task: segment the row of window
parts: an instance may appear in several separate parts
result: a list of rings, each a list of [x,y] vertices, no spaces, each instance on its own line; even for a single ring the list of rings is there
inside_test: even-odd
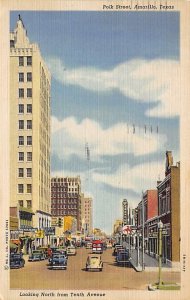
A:
[[[27,206],[27,208],[31,208],[32,206],[32,201],[30,200],[26,200]],[[19,202],[19,206],[23,207],[24,205],[24,201],[22,200],[17,201]]]
[[[22,129],[24,129],[24,120],[19,120],[18,124],[18,128],[21,130]],[[32,120],[27,120],[26,123],[26,129],[32,129]]]
[[[32,146],[32,136],[27,136],[26,139],[26,145],[28,146]],[[18,141],[19,146],[23,146],[24,144],[24,136],[19,136]]]
[[[18,184],[18,193],[24,193],[24,184]],[[27,184],[26,187],[26,193],[32,193],[32,184]]]
[[[59,213],[58,214],[61,215],[69,215],[73,216],[73,215],[77,216],[77,212],[75,211],[67,211],[59,210]],[[56,216],[57,214],[57,213],[56,209],[55,211],[52,211],[52,215]]]
[[[24,114],[24,104],[18,104],[18,113],[20,114]],[[26,108],[27,107],[26,113],[27,112],[28,113],[32,113],[32,104],[27,104]]]
[[[78,189],[76,188],[51,188],[52,191],[56,192],[60,192],[63,191],[61,192],[66,191],[78,191]]]
[[[19,152],[18,155],[18,160],[20,161],[24,161],[24,159],[25,153],[23,152]],[[27,161],[30,161],[31,163],[32,159],[32,152],[27,152]]]
[[[52,194],[52,198],[62,198],[73,197],[77,197],[78,195],[78,193],[72,193],[68,194]]]
[[[32,206],[32,201],[30,200],[26,200],[27,206],[27,208],[31,208]],[[20,207],[23,207],[24,205],[24,201],[23,200],[19,200],[18,202]]]
[[[77,209],[77,206],[75,205],[57,205],[59,206],[55,205],[52,205],[52,208],[56,208],[57,209],[61,208],[68,209],[72,208],[73,209]]]
[[[24,82],[25,81],[24,78],[25,80],[25,76],[26,74],[26,81],[28,82],[32,82],[32,73],[30,72],[26,72],[28,73],[24,74],[24,72],[19,72],[18,74],[18,78],[19,82]]]
[[[53,200],[51,201],[53,205],[54,202],[54,204],[59,203],[66,203],[67,202],[73,204],[71,203],[75,203],[79,202],[75,199],[74,199],[64,200],[66,199],[62,200],[64,199],[59,200],[55,199],[57,200]]]
[[[18,168],[18,177],[22,177],[23,179],[24,175],[24,168]],[[26,177],[32,177],[32,168],[26,168]]]
[[[19,66],[26,66],[24,65],[28,66],[32,66],[32,56],[28,56],[24,57],[25,56],[19,56]]]
[[[18,97],[20,98],[24,98],[25,94],[25,89],[23,88],[19,88],[18,91]],[[32,96],[32,88],[27,88],[26,91],[26,96],[27,98],[31,98]]]

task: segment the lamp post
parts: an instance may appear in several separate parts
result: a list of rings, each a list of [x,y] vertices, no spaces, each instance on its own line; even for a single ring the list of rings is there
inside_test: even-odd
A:
[[[158,283],[158,287],[160,287],[162,283],[161,282],[161,276],[162,260],[162,234],[163,224],[161,220],[160,220],[158,224],[158,230],[159,246],[159,253],[158,251],[159,257],[159,272]]]
[[[140,255],[139,250],[139,240],[140,234],[141,233],[137,232],[137,267],[140,267],[140,256],[139,253]]]

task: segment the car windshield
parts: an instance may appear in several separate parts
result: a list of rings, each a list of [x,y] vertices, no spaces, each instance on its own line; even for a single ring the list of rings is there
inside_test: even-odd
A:
[[[120,253],[119,258],[120,259],[127,259],[128,257],[128,253]]]
[[[90,257],[91,262],[92,261],[95,261],[99,259],[99,257],[97,257],[93,256],[95,257]]]
[[[66,257],[63,255],[55,255],[54,254],[53,259],[62,259]]]
[[[34,249],[33,254],[41,254],[41,251],[39,250],[35,250]]]

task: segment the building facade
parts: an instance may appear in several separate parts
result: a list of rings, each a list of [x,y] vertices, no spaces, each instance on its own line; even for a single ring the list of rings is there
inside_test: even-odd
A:
[[[82,225],[83,231],[85,235],[91,235],[93,230],[93,224],[92,217],[93,219],[92,210],[92,198],[88,197],[84,197],[84,193],[81,200],[82,221]]]
[[[180,262],[180,165],[179,161],[175,166],[173,163],[173,157],[171,151],[166,151],[166,157],[165,178],[161,181],[157,182],[157,190],[146,191],[143,195],[143,200],[138,204],[137,211],[137,227],[142,236],[143,226],[144,228],[144,233],[145,251],[152,256],[158,258],[158,224],[160,220],[163,224],[162,233],[162,260],[166,263],[171,266],[178,267]],[[144,212],[144,227],[143,224],[143,210]]]
[[[159,220],[161,220],[163,224],[163,258],[166,262],[170,263],[174,266],[178,266],[180,261],[180,165],[179,161],[176,165],[173,165],[173,157],[171,151],[166,151],[166,162],[165,177],[163,181],[157,186],[158,192],[158,210]]]
[[[77,219],[77,230],[81,230],[82,225],[81,214],[81,181],[79,176],[75,177],[53,177],[51,180],[51,209],[52,217],[60,217],[71,216]]]
[[[40,52],[38,45],[30,42],[20,15],[15,28],[10,34],[10,146],[10,207],[17,207],[19,220],[19,228],[23,230],[31,228],[35,228],[39,229],[51,226],[51,208],[50,185],[50,100],[51,78],[50,74]]]

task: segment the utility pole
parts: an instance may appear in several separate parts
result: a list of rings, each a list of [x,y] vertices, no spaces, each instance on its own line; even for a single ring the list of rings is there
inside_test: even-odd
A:
[[[142,192],[142,271],[143,271],[145,266],[144,265],[144,249],[145,251],[144,246],[144,203],[143,190]]]

